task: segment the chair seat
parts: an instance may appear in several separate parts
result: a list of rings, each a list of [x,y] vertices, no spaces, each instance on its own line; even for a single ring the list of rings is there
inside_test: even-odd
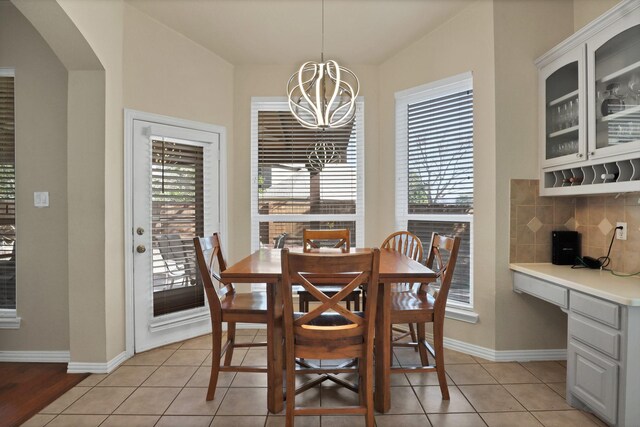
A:
[[[240,293],[228,294],[221,302],[221,307],[223,312],[244,313],[264,313],[266,316],[267,308],[267,296],[265,292],[252,292],[248,293]]]
[[[392,292],[390,304],[391,311],[392,323],[419,322],[429,321],[433,317],[435,300],[429,293],[407,291],[405,292]]]

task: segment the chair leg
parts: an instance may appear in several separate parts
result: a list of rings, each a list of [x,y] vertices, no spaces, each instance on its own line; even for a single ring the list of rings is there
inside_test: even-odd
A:
[[[301,312],[305,312],[305,298],[300,294],[298,294],[299,302],[299,311]]]
[[[221,348],[222,342],[221,338],[222,334],[222,328],[220,323],[217,323],[212,329],[212,363],[209,383],[206,400],[210,401],[214,399],[220,367]]]
[[[413,342],[417,342],[417,340],[415,328],[413,323],[410,323],[408,324],[409,328],[409,332],[411,337],[411,341]],[[415,351],[418,351],[419,346],[415,348]]]
[[[425,323],[417,323],[417,335],[416,340],[417,344],[416,349],[419,353],[422,366],[429,366],[428,353],[424,342],[426,339],[426,332]],[[414,333],[411,335],[415,335],[415,331]],[[413,326],[413,324],[410,325]]]
[[[442,322],[435,321],[433,325],[434,346],[436,369],[440,388],[443,400],[448,400],[450,399],[445,370],[444,356],[443,337],[443,326]]]
[[[228,322],[227,335],[227,340],[230,341],[226,351],[224,363],[225,366],[230,366],[232,360],[235,343],[236,326],[235,322]]]
[[[366,406],[365,423],[366,427],[375,427],[374,410],[374,402],[373,379],[373,358],[371,353],[365,357],[365,360],[361,360],[361,364],[366,366],[365,371],[362,377],[364,379],[361,391],[365,396],[364,402]]]
[[[296,396],[295,375],[295,357],[293,354],[292,344],[284,344],[288,348],[285,350],[286,380],[286,400],[285,404],[286,408],[285,419],[285,423],[286,427],[294,427],[294,421],[295,397]]]
[[[354,310],[356,311],[360,311],[360,296],[358,295],[356,295],[354,299]]]

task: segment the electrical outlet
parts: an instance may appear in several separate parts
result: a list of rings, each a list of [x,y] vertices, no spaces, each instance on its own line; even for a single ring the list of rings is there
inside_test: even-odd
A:
[[[616,229],[616,239],[621,240],[627,240],[627,223],[625,222],[617,222],[615,227],[622,227],[622,229]]]

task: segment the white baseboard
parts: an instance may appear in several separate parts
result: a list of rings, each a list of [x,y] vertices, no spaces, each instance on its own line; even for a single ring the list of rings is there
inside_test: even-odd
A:
[[[68,363],[70,359],[70,351],[0,351],[0,362],[23,362],[46,363]]]
[[[499,362],[504,362],[511,361],[518,362],[535,361],[558,360],[566,360],[567,356],[567,349],[512,350],[495,350],[453,339],[444,337],[444,348],[451,349],[492,361]],[[432,335],[427,333],[427,338],[431,341]]]
[[[109,361],[105,363],[97,363],[75,362],[69,362],[67,372],[70,373],[100,373],[98,374],[110,373],[128,358],[125,351],[118,355]]]

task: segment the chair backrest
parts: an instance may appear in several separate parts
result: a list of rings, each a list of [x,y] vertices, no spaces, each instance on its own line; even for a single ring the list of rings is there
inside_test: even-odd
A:
[[[386,249],[390,249],[401,253],[409,257],[418,262],[422,262],[423,254],[423,246],[421,240],[413,233],[406,231],[399,231],[393,233],[386,238],[380,248]]]
[[[443,312],[446,306],[446,302],[453,276],[461,239],[457,236],[455,237],[443,236],[433,232],[430,244],[430,248],[426,262],[426,266],[439,273],[439,288],[434,294],[435,302],[434,309]]]
[[[303,252],[309,252],[313,249],[319,248],[320,246],[317,242],[322,240],[327,241],[338,241],[331,247],[336,248],[341,248],[347,252],[350,250],[350,231],[347,229],[335,229],[317,230],[303,229]]]
[[[286,247],[282,252],[282,276],[284,307],[285,336],[287,345],[295,346],[294,352],[296,357],[338,359],[360,357],[367,351],[372,352],[378,289],[378,279],[380,251],[376,248],[369,252],[349,254],[293,254]],[[300,285],[319,301],[319,305],[306,313],[294,313],[292,285]],[[367,302],[364,314],[349,311],[339,304],[355,289],[363,284],[367,290]],[[317,284],[326,282],[329,278],[333,286],[341,286],[341,290],[331,297],[327,296]]]
[[[209,304],[212,315],[220,313],[221,307],[220,299],[227,295],[235,293],[235,289],[233,284],[223,284],[220,280],[220,273],[227,269],[226,263],[223,256],[219,234],[215,232],[212,236],[204,237],[195,237],[194,242],[197,264]]]
[[[274,240],[274,248],[276,249],[280,249],[284,248],[286,243],[286,239],[288,235],[288,233],[281,233],[281,234],[277,236]]]

